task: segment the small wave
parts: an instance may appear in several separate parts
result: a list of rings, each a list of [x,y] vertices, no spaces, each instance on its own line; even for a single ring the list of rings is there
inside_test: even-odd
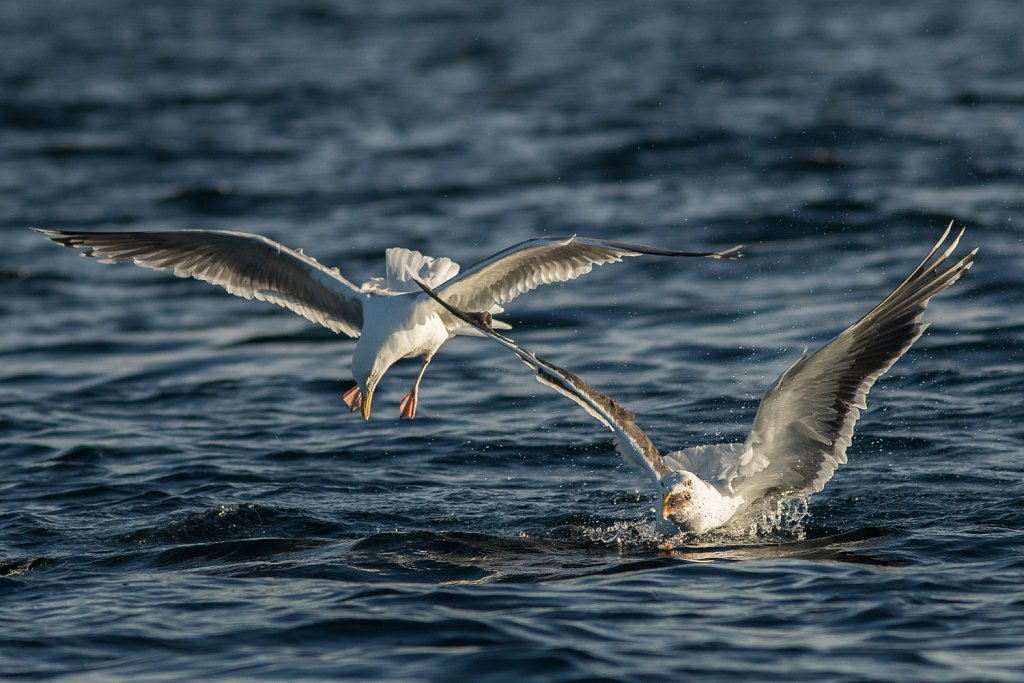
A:
[[[34,569],[38,569],[50,564],[51,559],[43,557],[33,557],[10,560],[0,560],[0,578],[6,578],[16,576],[27,572]]]
[[[330,541],[302,538],[255,538],[249,539],[196,544],[176,547],[160,552],[153,562],[158,566],[176,566],[214,561],[221,562],[244,563],[258,561],[273,556],[298,552],[320,547]]]
[[[264,506],[255,504],[233,504],[189,514],[164,525],[145,528],[115,536],[113,540],[118,543],[143,545],[166,544],[190,544],[230,539],[234,540],[275,535],[290,536],[335,536],[341,533],[342,527],[335,523],[322,520],[294,509]]]

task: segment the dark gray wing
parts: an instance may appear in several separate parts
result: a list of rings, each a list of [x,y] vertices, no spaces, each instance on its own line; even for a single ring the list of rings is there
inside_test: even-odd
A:
[[[618,262],[623,258],[647,254],[678,257],[737,258],[740,247],[718,252],[691,252],[675,251],[633,244],[577,237],[565,238],[542,238],[529,240],[512,246],[476,264],[438,287],[437,291],[444,295],[445,301],[464,311],[488,311],[542,285],[571,280],[590,272],[595,265]]]
[[[83,254],[109,264],[130,260],[140,266],[160,270],[170,270],[179,277],[191,277],[220,286],[236,296],[275,303],[332,330],[357,338],[361,332],[364,294],[335,269],[328,269],[312,258],[260,235],[223,231],[186,230],[163,232],[75,232],[40,229],[34,229],[64,247],[84,249]]]
[[[635,415],[615,400],[599,392],[573,373],[540,358],[535,354],[521,347],[514,341],[496,332],[491,326],[491,316],[487,313],[467,313],[449,304],[421,281],[420,286],[425,292],[453,315],[472,326],[485,336],[511,351],[524,363],[535,370],[537,381],[577,403],[589,414],[607,427],[615,434],[620,450],[639,464],[658,482],[671,471],[664,463],[660,454],[649,438],[635,420]]]
[[[951,285],[971,267],[976,249],[947,267],[947,262],[958,244],[963,230],[936,259],[929,263],[950,235],[951,225],[916,270],[878,306],[810,357],[805,354],[779,378],[762,399],[741,460],[730,485],[750,502],[766,494],[813,493],[821,490],[839,465],[845,463],[855,424],[866,405],[866,397],[877,379],[899,359],[923,333],[928,324],[921,322],[927,305],[932,297]]]

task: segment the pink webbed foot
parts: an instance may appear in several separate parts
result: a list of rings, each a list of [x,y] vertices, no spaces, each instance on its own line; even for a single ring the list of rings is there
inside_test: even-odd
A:
[[[430,362],[430,358],[426,357],[423,361],[420,371],[414,384],[410,391],[403,398],[400,407],[400,419],[403,418],[413,419],[415,417],[418,400],[418,388],[425,372]]]
[[[400,419],[403,418],[413,419],[415,417],[417,404],[417,392],[411,391],[403,397],[400,406]]]
[[[346,392],[342,397],[344,402],[349,408],[352,413],[361,407],[363,399],[361,391],[358,385],[356,385]]]

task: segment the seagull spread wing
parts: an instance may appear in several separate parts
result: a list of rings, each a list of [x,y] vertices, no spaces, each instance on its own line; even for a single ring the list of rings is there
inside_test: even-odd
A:
[[[448,303],[464,311],[490,311],[541,285],[571,280],[590,272],[594,266],[621,261],[625,257],[647,254],[670,256],[694,256],[720,259],[736,257],[739,247],[720,252],[681,252],[625,243],[585,238],[572,237],[563,239],[538,238],[516,244],[474,265],[437,288]]]
[[[609,428],[616,436],[620,451],[646,469],[657,482],[671,471],[664,463],[658,451],[648,436],[636,422],[634,414],[615,400],[599,392],[573,373],[542,359],[533,353],[521,347],[514,341],[496,332],[491,326],[490,314],[484,313],[467,313],[451,305],[423,283],[418,283],[425,292],[453,315],[512,352],[523,362],[535,371],[537,381],[575,402],[593,417]]]
[[[188,230],[164,232],[71,232],[35,229],[52,240],[67,247],[84,249],[84,255],[110,263],[132,260],[136,265],[159,270],[170,270],[179,277],[191,277],[218,285],[237,296],[275,303],[327,328],[357,338],[361,333],[363,316],[362,302],[366,296],[335,269],[328,269],[312,258],[260,235],[223,231]]]
[[[959,234],[933,262],[929,263],[951,233],[948,227],[942,237],[918,268],[878,306],[810,357],[805,354],[777,380],[762,400],[731,486],[749,502],[769,494],[812,493],[820,491],[839,465],[845,463],[855,424],[866,404],[866,397],[876,380],[890,368],[922,334],[928,325],[921,320],[931,297],[953,284],[971,266],[976,249],[948,267],[946,263],[960,240]]]

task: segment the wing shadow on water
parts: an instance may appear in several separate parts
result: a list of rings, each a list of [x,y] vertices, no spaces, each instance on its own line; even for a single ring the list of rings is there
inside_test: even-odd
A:
[[[872,526],[847,532],[833,533],[805,540],[752,544],[706,545],[679,548],[669,552],[659,552],[652,548],[624,550],[608,544],[540,537],[504,537],[478,533],[421,531],[377,533],[355,541],[328,544],[315,549],[311,544],[302,558],[267,557],[260,561],[203,568],[204,573],[250,577],[331,579],[371,584],[394,583],[473,584],[502,583],[530,583],[645,571],[686,562],[703,563],[740,562],[754,560],[793,559],[886,566],[900,566],[904,561],[884,557],[872,551],[871,541],[891,535],[893,531]]]
[[[865,527],[851,531],[834,533],[807,539],[774,543],[694,546],[677,548],[662,552],[662,556],[696,562],[737,561],[764,560],[790,558],[817,561],[834,561],[883,566],[896,566],[904,564],[902,560],[881,557],[862,545],[869,541],[892,535],[895,531],[878,527]]]

